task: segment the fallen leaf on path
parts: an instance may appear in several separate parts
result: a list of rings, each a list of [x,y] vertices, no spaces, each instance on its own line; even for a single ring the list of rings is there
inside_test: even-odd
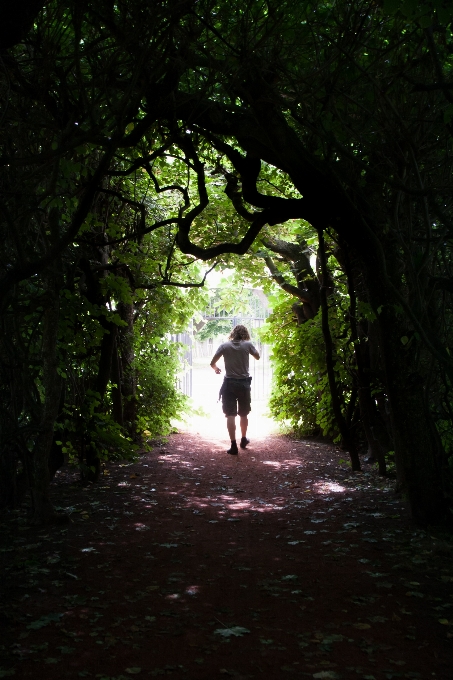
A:
[[[37,630],[44,627],[48,625],[52,622],[59,621],[63,614],[53,613],[43,616],[39,619],[32,622],[26,627],[29,630]]]
[[[48,556],[46,561],[48,565],[49,564],[54,564],[60,561],[60,559],[61,559],[59,555],[50,555],[52,556]]]
[[[250,633],[250,630],[246,628],[238,626],[236,626],[229,628],[217,629],[213,632],[223,637],[229,637],[234,636],[238,637],[242,636],[247,633]]]

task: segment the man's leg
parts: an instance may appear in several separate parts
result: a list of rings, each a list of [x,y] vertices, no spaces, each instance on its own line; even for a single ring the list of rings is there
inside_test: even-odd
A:
[[[236,422],[237,406],[236,397],[233,391],[227,385],[222,392],[222,403],[223,411],[226,417],[228,433],[231,441],[231,445],[227,452],[232,455],[238,455],[238,449],[236,441]]]
[[[227,427],[231,442],[235,441],[236,437],[236,416],[227,416],[226,421],[227,419]],[[242,430],[242,417],[241,419],[241,432]]]
[[[250,442],[246,437],[248,425],[248,414],[251,409],[251,392],[250,388],[244,388],[238,399],[239,405],[238,412],[240,416],[240,423],[241,435],[240,448],[245,449]]]
[[[237,455],[238,451],[236,439],[236,415],[227,415],[227,427],[231,442],[230,449],[226,452],[232,455]]]

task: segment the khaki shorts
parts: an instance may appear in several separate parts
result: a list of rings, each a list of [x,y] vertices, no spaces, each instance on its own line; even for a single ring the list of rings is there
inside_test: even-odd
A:
[[[222,408],[226,417],[239,415],[240,416],[247,416],[251,410],[251,390],[250,381],[237,379],[225,379],[221,389],[222,403]]]

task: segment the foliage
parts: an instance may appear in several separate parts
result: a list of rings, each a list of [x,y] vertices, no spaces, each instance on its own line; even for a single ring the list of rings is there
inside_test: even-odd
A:
[[[221,336],[228,336],[232,329],[234,324],[243,324],[247,326],[252,339],[258,340],[258,333],[254,323],[256,318],[263,319],[267,312],[267,305],[263,305],[263,301],[252,287],[252,282],[245,276],[246,268],[241,266],[240,257],[233,260],[238,268],[228,275],[223,275],[216,287],[209,289],[208,305],[203,312],[207,320],[201,328],[196,332],[195,339],[201,342],[206,339]],[[249,269],[258,268],[254,260],[252,265]]]
[[[179,416],[187,407],[187,398],[176,388],[176,376],[180,372],[185,348],[172,340],[170,334],[185,328],[197,304],[197,296],[190,292],[173,294],[164,289],[155,293],[152,300],[149,299],[135,328],[135,365],[137,373],[137,396],[138,404],[137,417],[138,429],[142,432],[146,430],[148,439],[167,434],[171,431],[171,420]]]
[[[273,386],[270,402],[270,410],[275,420],[286,422],[298,436],[320,434],[339,440],[338,429],[331,405],[331,398],[326,371],[324,342],[321,325],[320,310],[315,318],[298,325],[295,321],[292,300],[281,290],[275,294],[271,300],[273,309],[265,328],[261,333],[261,338],[272,346],[273,376]],[[335,371],[338,390],[342,398],[343,408],[346,410],[351,393],[353,381],[349,369],[353,360],[352,348],[348,335],[347,310],[344,293],[342,297],[339,293],[329,310],[329,321],[335,344]]]
[[[200,330],[196,335],[196,340],[201,342],[209,338],[215,338],[221,335],[227,335],[231,332],[232,326],[232,321],[220,318],[218,319],[210,319]]]

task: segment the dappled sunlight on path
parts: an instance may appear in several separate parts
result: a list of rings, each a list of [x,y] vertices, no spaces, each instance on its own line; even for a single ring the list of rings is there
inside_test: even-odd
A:
[[[451,638],[448,600],[451,574],[446,541],[436,543],[430,533],[414,529],[389,480],[384,480],[368,465],[362,473],[351,473],[337,448],[321,441],[299,441],[270,433],[259,419],[251,423],[251,445],[237,456],[227,456],[224,419],[213,399],[211,417],[190,422],[190,429],[171,436],[133,462],[108,463],[100,485],[73,486],[74,480],[58,474],[53,492],[63,510],[71,516],[71,523],[63,528],[31,529],[22,515],[12,517],[3,556],[7,563],[5,581],[10,600],[6,610],[12,629],[2,640],[6,673],[20,680],[45,675],[46,680],[75,680],[84,677],[124,680],[131,675],[146,678],[170,675],[176,680],[211,680],[222,675],[236,680],[310,678],[330,680],[374,679],[451,680],[448,645]]]

